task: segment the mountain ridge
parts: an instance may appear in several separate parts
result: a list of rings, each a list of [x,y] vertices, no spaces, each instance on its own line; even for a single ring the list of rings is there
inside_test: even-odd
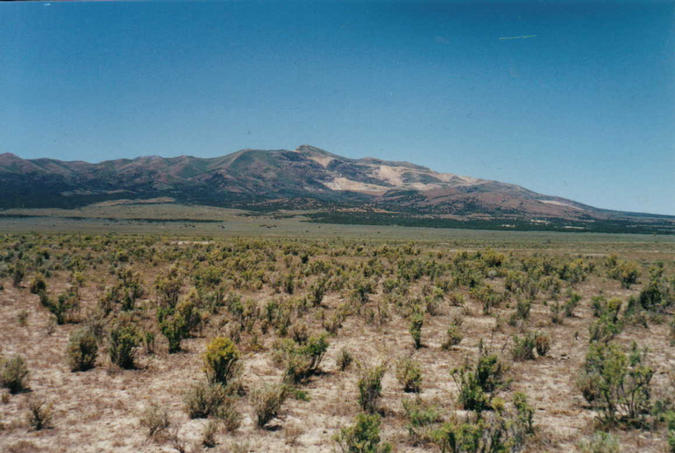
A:
[[[409,216],[431,216],[459,220],[471,220],[549,222],[648,221],[653,218],[675,223],[675,216],[605,210],[557,196],[540,194],[518,185],[491,180],[440,172],[410,162],[390,161],[369,157],[358,159],[347,158],[310,145],[301,145],[294,150],[278,149],[268,150],[244,149],[218,157],[206,158],[184,155],[175,157],[143,156],[132,159],[116,159],[94,163],[43,158],[24,159],[11,153],[0,154],[0,192],[7,194],[0,199],[0,208],[71,208],[108,200],[170,197],[180,203],[199,204],[260,210],[291,209],[320,209],[332,211],[349,209],[378,210]]]

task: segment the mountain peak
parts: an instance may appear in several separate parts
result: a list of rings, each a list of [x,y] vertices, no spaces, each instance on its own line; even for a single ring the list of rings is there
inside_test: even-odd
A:
[[[326,154],[330,154],[330,153],[320,148],[314,146],[312,145],[305,144],[298,146],[296,149],[297,152],[310,153]]]
[[[0,154],[0,162],[3,161],[11,160],[15,161],[18,160],[22,160],[20,157],[12,153],[6,152]]]

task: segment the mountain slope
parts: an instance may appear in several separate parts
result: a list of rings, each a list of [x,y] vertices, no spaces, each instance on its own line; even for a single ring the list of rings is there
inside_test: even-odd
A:
[[[602,210],[561,198],[538,194],[516,185],[438,172],[407,162],[392,162],[372,158],[352,159],[339,156],[309,145],[303,145],[294,150],[242,150],[222,157],[205,159],[188,156],[165,158],[154,156],[107,161],[95,164],[77,161],[67,162],[50,159],[24,160],[12,154],[0,154],[0,208],[33,207],[76,207],[105,200],[171,197],[178,202],[254,209],[309,208],[346,212],[357,210],[391,215],[502,222],[579,222],[632,221],[672,225],[674,218],[666,216],[649,216]]]

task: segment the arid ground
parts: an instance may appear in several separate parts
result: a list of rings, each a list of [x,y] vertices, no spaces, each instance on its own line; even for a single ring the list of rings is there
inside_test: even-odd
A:
[[[3,220],[6,234],[0,235],[0,348],[4,387],[0,404],[0,450],[10,452],[53,451],[215,451],[252,452],[387,451],[409,452],[436,451],[615,451],[666,452],[673,450],[673,408],[675,357],[673,316],[675,244],[671,237],[606,235],[454,233],[442,238],[443,230],[385,228],[338,238],[329,226],[310,225],[311,233],[269,226],[276,237],[235,237],[208,230],[189,234],[174,229],[157,236],[149,225],[145,231],[103,233],[97,228],[70,233],[57,232],[56,221],[38,233],[15,232],[30,219]],[[226,378],[216,379],[204,356],[208,344],[220,337],[234,364]],[[18,356],[28,372],[19,389],[10,387]],[[96,352],[92,364],[82,364],[83,338],[90,338]],[[131,365],[120,360],[120,344],[130,340]],[[381,365],[381,384],[367,386]],[[476,378],[485,369],[492,386]],[[357,420],[371,428],[370,434],[359,431]],[[189,409],[206,406],[205,413]]]

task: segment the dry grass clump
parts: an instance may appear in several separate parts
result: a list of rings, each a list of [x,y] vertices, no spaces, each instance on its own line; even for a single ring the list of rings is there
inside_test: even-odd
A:
[[[226,403],[228,396],[225,388],[222,384],[216,383],[211,383],[201,382],[191,386],[185,393],[183,398],[185,409],[190,418],[205,418],[210,416],[214,416],[219,413],[221,407]]]
[[[36,431],[52,427],[53,413],[53,404],[47,402],[42,399],[34,398],[30,398],[28,402],[28,410],[27,421],[30,428]]]
[[[284,384],[263,384],[254,388],[251,392],[249,398],[250,403],[253,409],[254,420],[259,428],[263,428],[273,419],[278,416],[280,410],[289,393],[288,387]]]
[[[156,403],[152,403],[144,409],[140,417],[140,426],[146,429],[147,436],[151,438],[157,438],[166,432],[171,425],[168,412],[166,408]]]

